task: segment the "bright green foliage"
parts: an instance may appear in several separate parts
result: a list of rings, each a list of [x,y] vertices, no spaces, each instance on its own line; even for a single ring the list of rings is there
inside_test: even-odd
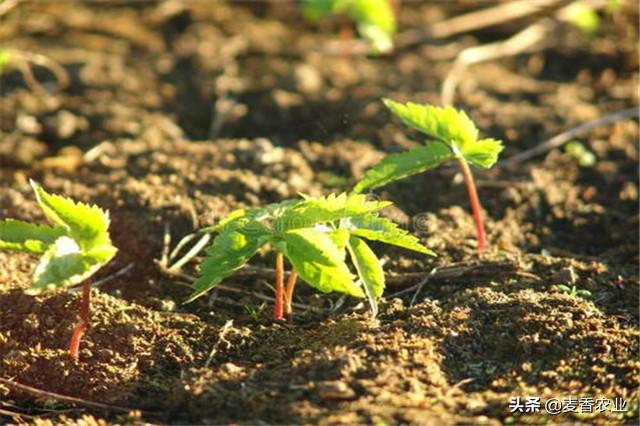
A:
[[[566,144],[564,148],[565,153],[566,153],[575,159],[581,167],[586,167],[584,168],[592,167],[596,163],[597,159],[594,153],[584,146],[580,141],[575,140]]]
[[[2,73],[4,69],[9,63],[11,59],[11,55],[9,51],[0,49],[0,73]]]
[[[349,234],[375,241],[377,241],[429,255],[435,256],[435,253],[422,245],[417,238],[411,235],[406,231],[400,228],[393,222],[387,218],[381,217],[376,214],[369,214],[351,218],[341,221],[341,228],[349,230]]]
[[[57,195],[48,194],[35,181],[30,182],[36,195],[36,199],[45,214],[56,226],[35,225],[11,219],[0,221],[0,248],[44,254],[36,268],[32,284],[27,293],[38,294],[46,290],[52,290],[78,284],[93,274],[116,254],[117,250],[112,244],[108,232],[109,220],[108,213],[95,206],[91,206],[81,203],[75,203],[71,200]]]
[[[463,111],[459,111],[449,106],[443,108],[429,105],[423,105],[410,102],[404,104],[388,99],[384,99],[384,104],[408,126],[426,135],[425,145],[410,150],[402,153],[389,155],[368,171],[360,182],[354,187],[354,192],[360,192],[382,186],[390,182],[433,168],[446,161],[460,157],[470,163],[482,168],[490,168],[496,163],[499,153],[503,150],[502,142],[494,139],[478,139],[478,130],[473,122]]]
[[[305,228],[310,227],[318,223],[322,223],[334,221],[344,218],[361,215],[379,210],[391,204],[390,202],[382,201],[368,201],[365,195],[359,194],[349,194],[343,193],[339,195],[332,194],[326,197],[314,198],[306,197],[303,201],[291,206],[277,219],[274,222],[274,228],[284,231],[292,229]]]
[[[267,244],[284,254],[303,281],[323,292],[335,291],[358,297],[368,296],[374,311],[376,299],[380,297],[384,288],[384,276],[379,262],[372,251],[360,237],[392,244],[427,254],[434,254],[421,245],[417,239],[398,227],[392,222],[377,215],[390,202],[370,201],[362,194],[343,194],[315,198],[306,196],[298,200],[288,200],[259,209],[234,211],[216,226],[205,228],[205,232],[215,232],[219,234],[207,251],[207,256],[201,267],[199,278],[193,283],[194,291],[187,301],[192,301],[214,287],[244,264],[262,247]],[[347,251],[356,268],[360,282],[356,281],[345,261]]]
[[[6,249],[20,251],[26,251],[34,253],[42,253],[60,237],[64,235],[66,231],[61,227],[54,227],[43,225],[35,225],[10,218],[0,222],[0,249]]]
[[[377,299],[381,297],[385,287],[384,273],[380,262],[375,254],[367,244],[360,238],[354,236],[349,239],[348,249],[352,260],[356,268],[358,275],[364,286],[365,292],[373,311],[374,318],[377,314]]]
[[[595,9],[589,5],[583,2],[574,2],[564,10],[563,19],[587,34],[592,35],[596,34],[599,30],[601,26],[601,21],[599,16]],[[611,4],[609,2],[608,8]]]
[[[64,228],[70,237],[74,239],[80,245],[82,249],[86,251],[106,245],[110,244],[109,233],[108,235],[109,218],[108,213],[93,205],[89,205],[81,203],[76,203],[72,200],[58,195],[48,194],[35,182],[31,180],[31,184],[35,192],[38,203],[47,217],[55,224]]]
[[[207,256],[201,266],[200,277],[192,284],[195,290],[187,301],[190,302],[209,290],[242,266],[268,241],[268,231],[258,222],[243,216],[229,226],[225,227],[210,247],[206,251]]]
[[[449,147],[440,142],[434,142],[423,146],[419,146],[404,152],[391,154],[385,157],[374,167],[367,171],[363,179],[357,183],[353,191],[357,193],[383,186],[393,181],[419,173],[428,169],[436,167],[443,162],[454,158],[454,155]]]
[[[365,297],[362,289],[354,283],[353,276],[344,262],[344,254],[334,243],[330,236],[323,232],[312,229],[296,229],[284,233],[284,239],[283,252],[303,280],[311,284],[320,291],[325,292],[337,291],[357,297]]]
[[[389,0],[303,0],[303,10],[306,17],[311,20],[318,20],[330,14],[347,14],[353,19],[357,26],[358,31],[360,35],[370,42],[375,52],[381,53],[390,51],[393,46],[392,38],[396,31],[396,20],[395,15]]]

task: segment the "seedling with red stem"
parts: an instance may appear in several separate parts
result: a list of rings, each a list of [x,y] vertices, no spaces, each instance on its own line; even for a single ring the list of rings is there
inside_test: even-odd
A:
[[[389,155],[376,165],[367,171],[362,179],[353,190],[357,193],[383,186],[391,182],[434,168],[447,161],[455,159],[461,168],[469,198],[473,215],[479,252],[487,247],[482,211],[472,173],[469,164],[487,169],[493,166],[503,148],[501,141],[489,138],[478,140],[478,129],[466,114],[451,107],[442,108],[429,105],[423,105],[410,102],[403,104],[384,98],[385,105],[407,125],[427,136],[424,144],[404,152]]]
[[[13,219],[0,220],[0,248],[42,254],[40,261],[36,267],[31,286],[24,291],[29,295],[38,295],[44,292],[61,290],[82,283],[82,293],[80,313],[80,321],[73,331],[69,344],[69,353],[72,358],[77,359],[81,340],[89,326],[89,320],[91,289],[90,277],[115,256],[117,250],[112,244],[108,233],[109,219],[108,213],[95,206],[75,202],[68,198],[48,193],[32,180],[31,185],[36,195],[37,202],[46,216],[54,225],[36,225]]]
[[[313,198],[305,197],[300,200],[289,200],[254,210],[240,210],[233,212],[217,225],[203,230],[218,234],[206,252],[206,257],[201,266],[199,278],[193,283],[194,291],[188,301],[198,298],[248,262],[262,246],[269,245],[276,251],[274,319],[281,320],[292,315],[293,295],[298,277],[311,286],[323,292],[339,292],[356,297],[367,298],[375,315],[377,307],[376,302],[384,290],[384,275],[379,261],[363,239],[385,242],[433,256],[431,251],[420,244],[417,239],[398,227],[388,219],[378,216],[377,211],[392,203],[368,200],[362,194],[333,194],[326,197]],[[284,258],[290,262],[292,269],[285,286]],[[346,262],[347,252],[355,268],[355,277]]]

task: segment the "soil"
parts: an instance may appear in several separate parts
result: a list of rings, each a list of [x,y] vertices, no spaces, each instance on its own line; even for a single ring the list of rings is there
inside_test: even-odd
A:
[[[120,254],[96,277],[109,279],[93,291],[92,319],[77,362],[70,359],[65,349],[76,320],[80,292],[63,292],[34,297],[22,294],[30,281],[35,257],[0,251],[0,422],[46,424],[116,424],[120,423],[263,424],[636,424],[639,404],[638,317],[638,122],[629,118],[580,136],[580,141],[597,156],[593,167],[584,167],[559,148],[516,166],[475,172],[487,220],[489,251],[476,253],[473,224],[460,174],[448,166],[384,187],[376,196],[396,203],[384,213],[415,233],[439,255],[433,259],[378,245],[390,278],[378,317],[374,321],[360,301],[319,294],[299,285],[295,317],[284,324],[270,320],[271,295],[264,276],[238,274],[209,296],[184,306],[189,284],[184,278],[169,276],[158,266],[169,234],[174,245],[183,237],[241,207],[255,207],[305,193],[316,195],[347,190],[386,153],[404,150],[416,136],[387,114],[380,97],[436,103],[454,55],[464,47],[498,40],[514,32],[509,26],[451,38],[445,43],[425,43],[379,58],[350,53],[326,54],[325,45],[336,40],[338,21],[315,25],[305,22],[294,2],[63,2],[21,2],[1,17],[1,46],[43,54],[64,66],[71,85],[60,91],[50,71],[33,67],[45,93],[28,86],[19,70],[8,68],[0,77],[0,216],[44,222],[27,183],[33,177],[48,190],[102,206],[112,212],[111,232]],[[624,2],[621,12],[603,15],[600,34],[589,37],[572,28],[542,51],[474,66],[460,84],[455,105],[466,110],[486,135],[504,140],[506,159],[566,129],[638,104],[637,4]],[[516,396],[558,397],[624,398],[627,412],[511,413],[509,399]],[[400,29],[426,28],[432,22],[478,7],[478,2],[402,2]],[[61,400],[7,384],[7,380],[44,391],[110,405],[104,408]],[[415,287],[433,268],[462,271]],[[260,253],[253,265],[270,268],[273,254]],[[589,291],[590,297],[567,293],[560,285]],[[183,268],[195,274],[197,258]]]

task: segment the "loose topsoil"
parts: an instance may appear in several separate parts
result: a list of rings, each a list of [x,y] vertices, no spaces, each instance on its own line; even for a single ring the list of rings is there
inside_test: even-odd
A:
[[[33,67],[44,92],[30,87],[18,69],[8,67],[0,77],[0,216],[45,222],[26,182],[33,177],[48,190],[102,206],[112,212],[111,232],[120,253],[96,278],[111,278],[93,291],[92,319],[77,362],[68,358],[65,345],[77,320],[79,292],[63,292],[36,297],[26,296],[35,257],[0,251],[0,421],[45,424],[161,423],[224,424],[478,424],[539,423],[636,424],[638,413],[638,123],[628,118],[580,136],[580,142],[597,156],[594,166],[582,167],[560,148],[515,166],[475,172],[487,220],[489,251],[478,255],[465,190],[456,169],[443,167],[383,188],[376,195],[396,204],[384,213],[416,234],[439,255],[432,259],[379,245],[389,280],[380,314],[374,321],[360,301],[318,294],[299,284],[293,320],[274,324],[268,274],[238,274],[210,295],[184,306],[189,280],[164,274],[158,264],[170,234],[172,248],[184,236],[216,221],[235,208],[258,206],[306,193],[316,195],[347,190],[386,153],[406,149],[417,136],[389,116],[379,98],[439,103],[439,90],[456,53],[465,47],[503,39],[519,29],[509,25],[404,49],[384,57],[368,57],[346,51],[326,52],[344,23],[331,21],[316,26],[304,21],[295,2],[259,2],[35,2],[25,1],[0,16],[1,46],[42,54],[64,66],[71,84],[61,91],[45,67]],[[456,99],[487,135],[505,141],[505,159],[573,126],[638,104],[637,3],[624,1],[620,12],[604,15],[599,33],[590,37],[568,26],[542,51],[473,66],[463,77]],[[627,403],[625,412],[512,413],[510,397],[532,398],[623,398]],[[462,2],[401,2],[400,29],[418,28],[488,3]],[[85,400],[74,404],[11,383]],[[255,258],[253,265],[269,269],[274,256],[266,251]],[[198,257],[183,268],[194,275]],[[414,288],[435,267],[434,278]],[[86,401],[108,404],[105,409],[88,405]]]

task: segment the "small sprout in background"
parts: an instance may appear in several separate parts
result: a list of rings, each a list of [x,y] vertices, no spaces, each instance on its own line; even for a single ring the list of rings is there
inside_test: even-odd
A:
[[[384,98],[385,105],[408,126],[426,135],[424,144],[404,152],[388,155],[379,163],[367,171],[362,179],[353,190],[357,193],[383,186],[389,183],[436,167],[449,160],[456,160],[462,170],[472,209],[476,230],[479,252],[486,248],[486,240],[481,207],[469,163],[485,169],[492,167],[496,163],[499,154],[503,149],[502,142],[491,138],[478,139],[478,130],[473,122],[463,111],[459,111],[450,106],[442,108],[429,105],[422,105],[410,102],[403,104]]]
[[[575,159],[581,167],[588,168],[594,166],[596,162],[596,158],[595,154],[586,148],[581,142],[577,141],[571,141],[565,145],[564,149],[565,153],[569,155]]]
[[[3,70],[7,67],[10,62],[11,58],[9,51],[4,49],[0,49],[0,74],[2,74]]]
[[[243,309],[246,315],[254,322],[259,322],[261,316],[264,309],[266,305],[266,302],[262,302],[259,306],[253,306],[245,305],[244,304]]]
[[[566,285],[561,284],[556,286],[559,291],[566,294],[571,297],[581,297],[586,299],[590,299],[592,297],[592,293],[590,291],[583,289],[578,289],[575,285],[570,287]]]
[[[601,20],[595,9],[585,2],[576,1],[565,8],[564,12],[561,17],[563,20],[576,27],[583,32],[589,35],[596,35],[601,26]]]
[[[359,35],[370,43],[374,53],[387,53],[393,49],[393,37],[396,32],[396,18],[390,0],[303,0],[303,11],[306,18],[314,22],[332,14],[346,14],[355,22]]]
[[[301,200],[288,200],[254,210],[238,210],[231,213],[218,224],[203,231],[218,233],[212,244],[206,251],[207,255],[200,268],[199,278],[193,283],[194,291],[187,302],[194,300],[210,290],[245,264],[265,245],[269,245],[276,251],[275,268],[275,290],[274,319],[279,320],[292,314],[293,293],[298,276],[309,285],[325,293],[334,291],[361,298],[367,297],[375,315],[377,311],[377,301],[384,289],[384,276],[380,262],[363,239],[378,241],[433,255],[431,251],[420,244],[418,240],[387,219],[379,216],[377,212],[392,203],[387,202],[369,201],[362,194],[343,194],[317,198],[306,197]],[[356,281],[345,260],[348,251],[360,280]],[[290,262],[292,269],[285,286],[284,258]]]
[[[95,206],[75,202],[68,198],[47,193],[36,182],[30,181],[31,185],[35,193],[37,201],[47,218],[52,222],[54,226],[36,225],[13,219],[0,220],[0,249],[5,249],[43,254],[36,267],[31,286],[24,292],[30,295],[38,295],[44,292],[60,290],[82,283],[82,296],[80,321],[74,330],[69,343],[69,352],[72,358],[77,358],[81,340],[89,324],[90,297],[91,287],[89,278],[115,256],[117,249],[112,245],[108,231],[109,221],[108,213]]]

